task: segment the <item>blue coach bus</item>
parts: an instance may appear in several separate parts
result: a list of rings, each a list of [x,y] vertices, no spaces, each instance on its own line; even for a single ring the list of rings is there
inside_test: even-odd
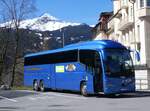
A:
[[[130,55],[130,51],[124,46],[119,43],[113,41],[107,40],[103,40],[99,41],[94,41],[79,43],[71,45],[66,46],[62,48],[54,50],[50,50],[27,55],[25,56],[24,71],[24,86],[33,86],[33,90],[39,90],[44,91],[47,87],[55,90],[63,90],[80,91],[82,95],[86,96],[89,94],[95,94],[102,93],[107,95],[110,94],[117,94],[129,92],[135,92],[135,74],[132,60]]]

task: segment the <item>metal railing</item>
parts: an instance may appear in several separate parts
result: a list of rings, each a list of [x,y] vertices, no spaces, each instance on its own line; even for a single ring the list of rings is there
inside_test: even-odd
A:
[[[150,84],[149,82],[150,80],[146,79],[138,79],[140,78],[136,79],[136,90],[150,90],[149,88]]]

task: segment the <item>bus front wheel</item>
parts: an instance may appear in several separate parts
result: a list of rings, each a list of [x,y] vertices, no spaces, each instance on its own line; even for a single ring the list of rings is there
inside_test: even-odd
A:
[[[86,96],[88,96],[87,91],[87,86],[86,82],[82,82],[84,83],[81,83],[81,88],[80,89],[81,95]]]
[[[33,83],[33,90],[38,91],[39,89],[38,82],[35,80]]]

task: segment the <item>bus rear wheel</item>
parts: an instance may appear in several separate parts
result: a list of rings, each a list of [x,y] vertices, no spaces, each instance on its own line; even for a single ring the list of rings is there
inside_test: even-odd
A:
[[[42,81],[40,81],[40,85],[39,88],[40,86],[40,91],[44,92],[45,90],[44,82]]]
[[[80,89],[81,95],[82,95],[86,97],[88,96],[87,90],[87,86],[86,82],[83,82],[81,85]]]
[[[35,80],[33,83],[33,90],[38,91],[39,89],[38,82]]]

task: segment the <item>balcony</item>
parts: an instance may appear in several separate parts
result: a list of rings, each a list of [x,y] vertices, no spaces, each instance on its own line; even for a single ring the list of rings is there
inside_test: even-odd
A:
[[[138,18],[142,18],[150,16],[150,7],[144,7],[138,10]]]
[[[121,31],[122,31],[128,28],[134,24],[134,22],[132,18],[127,17],[124,19],[122,19],[118,25],[118,29]]]

